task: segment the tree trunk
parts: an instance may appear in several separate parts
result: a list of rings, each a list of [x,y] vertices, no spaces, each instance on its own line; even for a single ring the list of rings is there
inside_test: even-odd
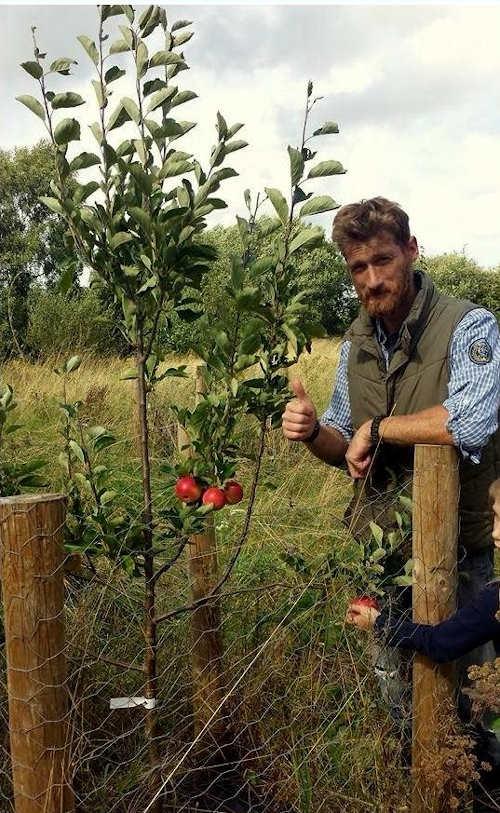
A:
[[[148,743],[151,772],[151,787],[154,792],[158,779],[157,770],[159,766],[158,731],[158,714],[155,707],[157,696],[157,633],[155,615],[155,593],[152,514],[151,474],[150,470],[149,437],[145,367],[142,339],[139,332],[137,359],[136,403],[137,409],[137,423],[140,428],[140,449],[142,476],[143,506],[142,519],[144,526],[143,536],[144,542],[144,571],[145,585],[144,608],[145,640],[146,646],[144,664],[146,678],[145,697],[153,701],[153,707],[146,712],[145,732]],[[161,810],[161,801],[159,798],[152,809],[157,813]]]

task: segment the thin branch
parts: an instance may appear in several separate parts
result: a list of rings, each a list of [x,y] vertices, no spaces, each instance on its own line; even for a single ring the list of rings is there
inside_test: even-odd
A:
[[[189,542],[189,537],[186,537],[181,543],[177,552],[164,564],[157,570],[153,577],[153,581],[155,582],[167,571],[171,568],[180,557],[186,546]]]

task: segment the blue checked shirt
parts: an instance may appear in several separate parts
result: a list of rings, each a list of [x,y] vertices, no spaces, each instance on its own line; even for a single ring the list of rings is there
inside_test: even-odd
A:
[[[448,384],[448,397],[443,404],[449,414],[447,427],[464,458],[470,457],[472,462],[479,463],[482,449],[498,426],[498,414],[500,403],[500,335],[495,316],[481,307],[467,313],[455,328],[450,343],[450,376]],[[351,342],[345,341],[341,347],[338,367],[331,402],[320,419],[320,423],[337,429],[349,443],[353,435],[353,430],[347,380],[347,363]],[[376,335],[386,361],[387,367],[398,342],[390,344],[378,320],[376,326]]]

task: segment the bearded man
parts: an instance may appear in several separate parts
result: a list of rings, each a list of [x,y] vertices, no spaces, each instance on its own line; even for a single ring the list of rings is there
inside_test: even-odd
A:
[[[500,476],[500,435],[498,428],[500,397],[500,340],[497,322],[491,313],[473,303],[440,294],[427,274],[413,268],[418,255],[417,241],[410,233],[408,215],[394,202],[378,197],[342,207],[335,216],[332,237],[342,251],[362,308],[344,337],[330,405],[319,420],[313,403],[298,379],[291,383],[296,397],[288,403],[283,416],[283,433],[291,441],[304,442],[313,455],[331,465],[346,465],[354,484],[354,496],[346,516],[354,535],[361,539],[370,534],[369,521],[374,521],[386,530],[396,529],[397,496],[404,488],[411,489],[414,443],[450,444],[459,450],[461,491],[460,498],[459,569],[467,578],[459,584],[458,606],[470,600],[493,575],[493,553],[488,492],[490,483]],[[388,562],[388,576],[394,576],[409,551]],[[493,656],[489,648],[471,653],[470,662],[478,663]]]

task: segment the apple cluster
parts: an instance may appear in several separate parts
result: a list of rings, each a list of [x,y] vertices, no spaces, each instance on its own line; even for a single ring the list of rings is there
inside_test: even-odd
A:
[[[219,510],[227,504],[235,504],[241,501],[243,497],[243,490],[241,485],[235,480],[228,480],[222,488],[214,485],[204,486],[192,475],[183,475],[177,479],[175,486],[175,495],[185,503],[190,504],[200,503],[204,505],[212,505],[213,510]]]

